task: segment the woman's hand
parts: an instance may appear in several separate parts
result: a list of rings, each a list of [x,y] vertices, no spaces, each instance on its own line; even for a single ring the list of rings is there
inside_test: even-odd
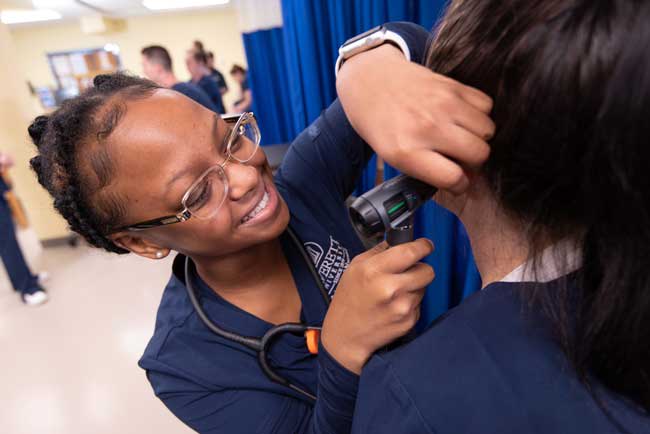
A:
[[[337,83],[338,95],[348,118],[359,135],[387,162],[401,171],[441,189],[462,193],[469,184],[468,171],[479,167],[488,159],[490,148],[486,142],[494,133],[494,124],[488,116],[492,108],[492,99],[480,91],[433,72],[423,66],[407,61],[399,49],[386,44],[372,50],[357,55],[346,61],[339,72]]]
[[[407,333],[415,324],[419,318],[421,301],[424,294],[424,289],[434,278],[433,269],[428,265],[418,262],[433,251],[433,244],[428,240],[423,238],[412,242],[399,245],[388,249],[385,242],[354,258],[343,275],[324,321],[322,331],[322,344],[335,359],[349,370],[358,374],[368,359],[374,352]]]

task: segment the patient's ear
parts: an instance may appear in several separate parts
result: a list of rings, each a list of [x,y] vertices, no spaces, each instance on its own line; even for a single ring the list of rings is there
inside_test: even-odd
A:
[[[116,245],[140,256],[151,259],[161,259],[169,255],[171,249],[159,245],[133,233],[125,231],[109,235],[108,238],[112,240]]]

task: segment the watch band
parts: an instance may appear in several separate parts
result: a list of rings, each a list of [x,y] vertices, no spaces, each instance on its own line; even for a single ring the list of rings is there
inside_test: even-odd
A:
[[[377,47],[386,43],[391,43],[401,50],[408,61],[411,60],[410,50],[405,40],[398,34],[390,30],[383,26],[378,26],[348,40],[339,48],[339,55],[336,62],[335,69],[335,75],[336,77],[344,61],[359,53],[364,52]]]

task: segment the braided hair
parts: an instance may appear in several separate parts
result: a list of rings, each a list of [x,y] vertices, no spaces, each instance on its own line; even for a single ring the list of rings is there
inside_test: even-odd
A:
[[[47,116],[37,116],[28,128],[29,135],[38,149],[38,155],[32,158],[30,163],[37,176],[39,182],[53,197],[54,207],[66,220],[71,230],[83,236],[91,245],[116,253],[123,254],[129,252],[112,242],[106,235],[121,225],[126,211],[122,198],[106,189],[111,184],[112,165],[104,142],[115,128],[125,111],[125,101],[147,97],[160,87],[151,81],[122,73],[95,76],[93,86],[75,98],[64,101],[59,109]],[[88,146],[94,143],[98,144],[98,150],[92,152]],[[81,162],[89,163],[81,167]]]

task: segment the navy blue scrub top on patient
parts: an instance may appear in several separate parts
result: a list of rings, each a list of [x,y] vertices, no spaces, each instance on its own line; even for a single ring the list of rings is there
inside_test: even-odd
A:
[[[650,434],[650,416],[632,403],[600,385],[592,378],[594,393],[611,415],[611,420],[579,380],[553,336],[548,320],[522,298],[523,292],[530,289],[530,283],[498,282],[489,285],[446,314],[415,340],[394,351],[374,356],[364,368],[360,380],[353,424],[353,434],[523,434],[531,433],[594,434],[617,433]],[[554,291],[567,280],[563,278],[543,285],[536,290]],[[623,427],[624,431],[617,429],[615,423]]]

